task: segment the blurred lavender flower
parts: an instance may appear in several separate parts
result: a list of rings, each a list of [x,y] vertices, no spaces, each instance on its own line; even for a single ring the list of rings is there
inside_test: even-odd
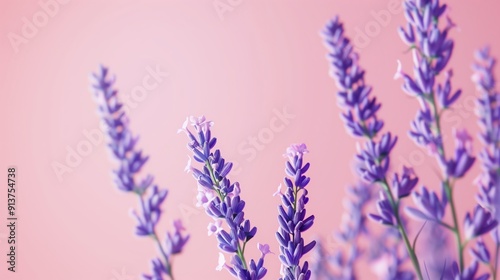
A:
[[[473,261],[471,265],[463,270],[463,272],[460,272],[458,265],[456,262],[453,263],[452,268],[450,275],[443,274],[442,279],[445,280],[449,280],[447,279],[454,280],[485,280],[489,279],[490,274],[484,274],[480,276],[476,277],[475,275],[477,274],[479,268],[478,263],[477,261]]]
[[[476,248],[470,250],[472,256],[477,260],[486,264],[489,264],[490,262],[490,253],[486,245],[482,239],[479,239],[476,244]]]
[[[353,280],[357,279],[355,271],[356,263],[362,258],[363,252],[359,247],[360,238],[365,235],[370,238],[366,222],[365,208],[372,199],[372,193],[371,186],[360,182],[359,184],[346,188],[347,195],[343,201],[345,211],[342,217],[340,229],[335,235],[336,239],[345,249],[344,253],[340,248],[331,253],[326,251],[322,244],[317,243],[314,250],[315,253],[311,267],[312,274],[315,280],[325,280],[329,279],[342,280]]]
[[[470,240],[474,238],[482,235],[489,232],[493,229],[498,225],[497,221],[493,219],[491,213],[486,211],[485,209],[480,206],[476,206],[472,215],[469,213],[466,214],[464,225],[464,229],[466,240]]]
[[[342,115],[347,129],[352,134],[359,137],[364,136],[372,138],[381,130],[384,124],[383,121],[377,119],[376,114],[381,106],[374,97],[370,97],[371,87],[366,85],[364,81],[364,71],[358,66],[358,56],[354,51],[349,39],[344,36],[344,28],[338,17],[336,17],[329,22],[323,32],[323,36],[326,44],[330,52],[328,57],[331,63],[330,75],[337,81],[339,104],[345,111]]]
[[[477,89],[481,95],[478,100],[478,105],[479,122],[482,129],[481,137],[484,147],[480,155],[482,163],[483,173],[480,178],[479,183],[480,194],[478,196],[478,203],[493,213],[496,220],[500,222],[500,93],[496,88],[496,83],[494,75],[494,68],[497,61],[490,54],[490,48],[486,47],[476,52],[476,62],[473,66],[474,72],[472,79],[476,85]],[[495,277],[497,275],[500,247],[500,235],[498,227],[491,232],[496,245],[492,267],[492,273]]]
[[[249,220],[245,219],[244,214],[245,203],[240,197],[240,191],[239,182],[232,183],[227,177],[231,170],[233,164],[222,157],[220,150],[214,150],[217,140],[211,133],[212,123],[203,116],[187,118],[179,132],[185,132],[189,140],[188,147],[193,153],[193,157],[196,161],[203,164],[202,170],[191,166],[191,159],[188,163],[187,171],[192,173],[198,184],[198,205],[203,206],[206,213],[215,221],[209,225],[209,235],[214,234],[217,238],[220,250],[233,255],[229,266],[225,261],[224,254],[220,254],[218,270],[225,268],[235,277],[242,280],[255,280],[262,279],[268,271],[264,266],[264,256],[269,253],[269,246],[265,245],[258,246],[261,252],[261,256],[258,261],[251,260],[248,264],[245,259],[245,250],[247,243],[256,235],[257,227],[252,227]],[[220,221],[225,221],[228,229],[222,228]],[[194,130],[194,135],[188,127],[188,123]]]
[[[278,206],[279,213],[278,218],[280,227],[276,235],[278,241],[280,245],[281,275],[281,280],[292,280],[299,279],[308,280],[311,276],[311,272],[309,268],[309,263],[306,261],[301,265],[300,259],[312,249],[316,243],[314,240],[306,244],[302,237],[302,233],[308,230],[314,224],[314,215],[306,217],[306,211],[305,206],[309,200],[307,196],[308,192],[306,187],[311,179],[305,175],[310,166],[310,163],[303,164],[303,155],[308,152],[307,148],[305,144],[296,144],[290,146],[287,150],[285,155],[288,159],[285,170],[288,176],[292,178],[285,177],[284,182],[286,186],[286,191],[281,195],[282,205]]]
[[[406,208],[407,213],[414,218],[419,219],[426,221],[427,220],[433,221],[439,223],[444,216],[446,207],[448,202],[445,195],[442,196],[442,200],[440,201],[436,193],[428,190],[425,186],[421,188],[421,193],[414,192],[413,197],[414,203],[417,205],[418,209],[411,207]]]
[[[452,255],[449,239],[450,236],[448,231],[444,231],[441,225],[437,222],[428,221],[424,226],[422,230],[421,237],[419,237],[420,242],[426,246],[420,246],[419,256],[423,262],[424,262],[428,279],[441,279],[441,275],[451,275],[451,269],[454,258]]]
[[[136,227],[136,234],[140,236],[150,236],[155,240],[164,260],[156,258],[152,261],[153,275],[144,275],[145,279],[163,280],[165,275],[173,279],[172,268],[170,263],[172,256],[181,252],[183,247],[189,239],[189,235],[182,235],[183,228],[180,221],[175,221],[176,229],[174,235],[167,233],[165,245],[162,244],[156,232],[156,228],[162,213],[161,206],[166,198],[168,191],[153,184],[153,176],[148,175],[138,183],[135,178],[149,158],[143,155],[141,150],[137,150],[135,146],[138,141],[138,137],[134,137],[129,127],[129,121],[122,108],[122,103],[118,100],[117,91],[113,87],[116,78],[108,76],[108,68],[101,66],[98,72],[92,75],[92,80],[95,96],[99,106],[99,112],[108,127],[109,145],[113,155],[120,163],[120,167],[115,171],[116,183],[119,189],[123,191],[136,193],[140,200],[142,212],[138,213],[133,211],[138,223]],[[165,250],[164,247],[171,248],[175,247],[175,250]]]
[[[330,270],[331,264],[331,259],[336,258],[338,255],[330,256],[330,255],[327,249],[323,243],[320,238],[315,238],[316,244],[312,251],[312,259],[310,267],[311,267],[311,279],[316,280],[345,280],[337,276]],[[348,280],[355,280],[352,278],[347,278]],[[338,254],[342,253],[339,250]],[[342,259],[339,256],[338,259]]]
[[[441,5],[439,0],[405,0],[404,4],[405,16],[408,22],[406,28],[401,27],[399,31],[402,40],[412,49],[414,66],[413,77],[401,71],[401,64],[399,63],[395,78],[402,77],[404,81],[403,88],[409,95],[417,97],[421,107],[415,119],[411,125],[410,137],[418,144],[426,147],[430,153],[435,156],[442,170],[442,182],[443,194],[440,202],[435,193],[430,193],[424,188],[421,195],[414,197],[419,210],[410,207],[409,211],[414,217],[433,220],[451,230],[455,236],[457,247],[460,271],[465,272],[463,254],[466,243],[463,243],[453,195],[453,184],[456,180],[465,176],[472,166],[475,160],[471,152],[471,138],[465,130],[456,132],[455,137],[457,143],[454,157],[447,158],[443,141],[441,118],[442,113],[455,103],[461,95],[461,90],[452,91],[451,79],[453,73],[450,69],[445,73],[444,82],[438,83],[439,74],[443,73],[452,55],[454,44],[453,40],[448,38],[448,33],[455,25],[448,17],[446,27],[440,28],[439,19],[444,16],[447,6]],[[489,230],[493,222],[489,220],[483,221],[488,215],[482,215],[484,210],[474,212],[474,218],[466,217],[467,238],[475,237],[485,230]],[[451,226],[441,221],[447,202],[450,206],[453,222]]]
[[[360,177],[371,184],[379,183],[383,190],[377,203],[378,214],[369,215],[376,221],[386,225],[397,227],[402,236],[414,267],[419,279],[422,279],[420,264],[413,248],[410,243],[407,233],[401,220],[401,216],[399,211],[400,199],[409,195],[419,180],[409,170],[405,168],[402,176],[394,175],[392,188],[387,179],[387,175],[390,165],[390,153],[397,141],[397,137],[393,137],[390,132],[382,134],[377,142],[376,139],[384,124],[376,115],[381,106],[374,97],[370,96],[371,88],[364,83],[364,70],[358,65],[358,55],[353,51],[353,47],[344,33],[343,25],[336,16],[327,25],[323,32],[325,42],[330,52],[328,57],[331,64],[330,75],[336,80],[339,91],[338,98],[340,107],[344,110],[342,116],[348,130],[353,136],[364,137],[368,140],[365,144],[363,149],[357,156],[358,164],[357,171]]]
[[[404,264],[407,260],[407,256],[403,257],[399,257],[397,247],[393,248],[386,248],[385,253],[382,254],[376,261],[371,264],[372,269],[378,277],[379,280],[411,280],[415,279],[415,275],[410,271],[404,269]]]

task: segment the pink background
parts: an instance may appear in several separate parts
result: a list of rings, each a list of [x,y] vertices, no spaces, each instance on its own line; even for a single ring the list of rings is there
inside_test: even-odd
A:
[[[130,111],[131,128],[142,137],[139,145],[151,158],[144,170],[155,175],[157,184],[170,190],[160,228],[164,233],[174,218],[183,218],[192,237],[184,253],[174,260],[177,279],[232,279],[226,272],[216,272],[217,256],[216,239],[207,236],[206,227],[209,219],[193,205],[196,185],[192,177],[184,172],[188,152],[185,137],[176,133],[186,116],[204,114],[215,122],[214,133],[226,158],[239,164],[231,178],[240,182],[247,205],[246,214],[259,229],[258,236],[250,244],[249,256],[257,257],[256,242],[269,243],[273,251],[279,253],[273,232],[277,229],[276,210],[279,200],[272,196],[284,175],[284,150],[291,143],[306,142],[311,152],[306,158],[312,163],[309,212],[317,215],[316,223],[307,237],[319,236],[328,237],[339,225],[345,186],[356,181],[351,169],[356,146],[351,137],[346,134],[336,104],[335,83],[328,75],[327,53],[319,34],[325,23],[339,13],[351,38],[361,32],[369,34],[367,43],[359,48],[362,66],[367,70],[367,80],[383,105],[380,115],[386,122],[386,128],[401,136],[393,157],[393,167],[398,169],[407,161],[414,164],[424,184],[434,187],[438,181],[435,162],[413,144],[406,134],[417,108],[417,102],[400,91],[401,80],[393,81],[397,59],[402,59],[404,70],[410,70],[410,57],[395,30],[405,21],[402,12],[392,14],[387,22],[378,23],[373,13],[385,10],[393,0],[373,1],[228,1],[235,5],[220,18],[210,1],[92,1],[74,0],[58,6],[59,10],[15,51],[9,40],[10,31],[21,36],[24,16],[30,21],[43,10],[38,1],[1,0],[0,5],[0,84],[1,178],[6,178],[6,166],[18,166],[18,273],[7,273],[4,262],[6,249],[6,185],[0,192],[0,253],[0,279],[71,279],[136,280],[141,273],[150,271],[149,260],[157,254],[151,240],[138,238],[133,235],[134,221],[128,213],[138,204],[135,197],[118,191],[111,181],[111,169],[117,165],[112,162],[103,141],[97,141],[86,155],[59,180],[52,167],[55,162],[66,165],[67,149],[75,151],[88,143],[82,132],[98,129],[96,106],[90,95],[88,76],[103,62],[117,75],[117,86],[123,96],[129,96],[148,74],[147,67],[159,67],[170,75]],[[500,55],[500,39],[497,28],[499,3],[490,1],[455,1],[449,14],[460,27],[451,33],[457,44],[451,64],[454,70],[454,87],[463,89],[465,94],[445,120],[446,134],[451,135],[452,128],[466,127],[477,134],[474,100],[475,89],[470,81],[473,50],[487,43],[492,46],[494,54]],[[240,148],[249,148],[248,139],[267,132],[275,113],[284,109],[294,115],[288,124],[276,131],[254,158]],[[476,187],[471,183],[480,170],[477,164],[468,177],[457,184],[457,197],[461,216],[472,207]],[[279,276],[278,254],[267,257],[268,280]]]

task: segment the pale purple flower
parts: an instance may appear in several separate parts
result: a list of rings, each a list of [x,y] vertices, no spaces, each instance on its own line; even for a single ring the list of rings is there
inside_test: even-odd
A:
[[[208,232],[208,236],[211,236],[213,234],[218,234],[222,229],[222,222],[221,220],[217,220],[212,223],[209,223],[208,228],[207,226]]]
[[[263,256],[264,256],[268,254],[273,254],[275,253],[271,252],[270,247],[268,244],[263,244],[257,243],[257,247],[259,251],[260,251]]]

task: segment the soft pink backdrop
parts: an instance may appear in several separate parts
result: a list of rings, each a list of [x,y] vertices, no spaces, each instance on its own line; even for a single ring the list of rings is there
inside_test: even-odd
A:
[[[214,133],[219,139],[219,147],[228,159],[238,162],[238,168],[232,178],[241,182],[248,216],[260,229],[249,253],[257,257],[256,242],[271,243],[273,252],[278,252],[274,234],[277,227],[276,210],[279,200],[271,196],[284,175],[284,150],[290,143],[306,142],[311,152],[306,158],[312,163],[309,211],[317,216],[316,222],[308,237],[315,235],[326,237],[339,225],[345,186],[356,181],[351,166],[356,148],[351,137],[346,134],[336,104],[335,85],[328,75],[326,52],[319,34],[325,23],[336,14],[340,14],[350,37],[374,24],[369,42],[359,48],[368,81],[384,106],[379,116],[387,122],[386,128],[401,136],[393,160],[393,167],[398,168],[411,156],[423,183],[433,186],[437,181],[435,164],[405,136],[418,104],[400,91],[401,81],[393,81],[397,58],[402,60],[404,69],[410,70],[410,59],[395,30],[405,21],[402,13],[392,14],[385,27],[377,24],[372,13],[387,9],[392,0],[372,1],[229,1],[236,5],[221,18],[214,9],[212,0],[196,1],[92,1],[75,0],[59,5],[59,10],[15,51],[8,38],[10,32],[21,35],[24,17],[31,21],[34,14],[43,11],[38,1],[1,0],[0,5],[0,84],[1,178],[6,178],[6,166],[15,165],[19,168],[18,231],[18,273],[7,273],[5,266],[6,238],[5,216],[6,186],[0,192],[0,279],[71,279],[136,280],[141,273],[150,271],[149,261],[156,253],[152,241],[135,237],[133,233],[135,222],[128,213],[137,205],[136,197],[118,192],[111,179],[112,162],[103,142],[91,146],[93,150],[59,180],[51,166],[56,162],[66,165],[67,148],[75,150],[87,140],[82,133],[99,128],[96,107],[89,90],[88,75],[103,62],[118,76],[117,86],[122,95],[129,95],[148,73],[146,69],[157,65],[170,74],[130,112],[132,130],[141,136],[140,146],[151,158],[144,170],[155,175],[157,184],[170,190],[160,232],[165,232],[173,218],[183,218],[192,238],[183,255],[174,260],[177,279],[232,279],[226,272],[216,272],[217,258],[216,240],[206,234],[207,217],[194,207],[195,181],[183,171],[187,159],[186,138],[175,133],[187,116],[204,114],[215,122]],[[470,81],[472,53],[474,49],[487,43],[492,46],[494,54],[500,55],[500,39],[497,28],[500,3],[489,1],[454,1],[450,14],[459,27],[451,33],[457,44],[451,65],[454,69],[454,87],[463,89],[465,94],[446,121],[448,135],[453,127],[466,127],[477,134],[473,103],[474,88]],[[295,116],[251,159],[237,147],[268,128],[275,112],[284,108]],[[479,169],[477,165],[468,177],[457,186],[460,214],[471,208],[476,187],[471,184]],[[270,279],[279,277],[278,255],[270,255],[266,260]]]

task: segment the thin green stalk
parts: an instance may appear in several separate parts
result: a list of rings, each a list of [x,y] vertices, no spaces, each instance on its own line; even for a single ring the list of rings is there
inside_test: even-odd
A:
[[[463,255],[464,249],[461,238],[460,229],[457,217],[457,213],[454,202],[453,197],[453,190],[450,184],[450,180],[448,175],[445,170],[444,173],[445,178],[443,182],[445,190],[446,195],[449,202],[453,221],[452,230],[454,234],[457,246],[459,262],[460,271],[463,271],[464,267],[464,259]],[[442,133],[440,119],[440,114],[439,114],[435,98],[435,94],[431,92],[430,96],[432,97],[430,101],[435,119],[436,134],[442,138]],[[440,156],[444,159],[446,159],[446,154],[444,148],[443,143],[441,143],[438,148],[438,152]]]
[[[387,194],[395,215],[397,223],[397,228],[400,233],[402,237],[409,255],[412,263],[415,269],[417,276],[420,280],[423,280],[423,276],[415,250],[416,249],[412,247],[407,234],[400,217],[399,212],[399,204],[394,198],[394,196],[387,182],[385,177],[381,183],[384,190]]]

